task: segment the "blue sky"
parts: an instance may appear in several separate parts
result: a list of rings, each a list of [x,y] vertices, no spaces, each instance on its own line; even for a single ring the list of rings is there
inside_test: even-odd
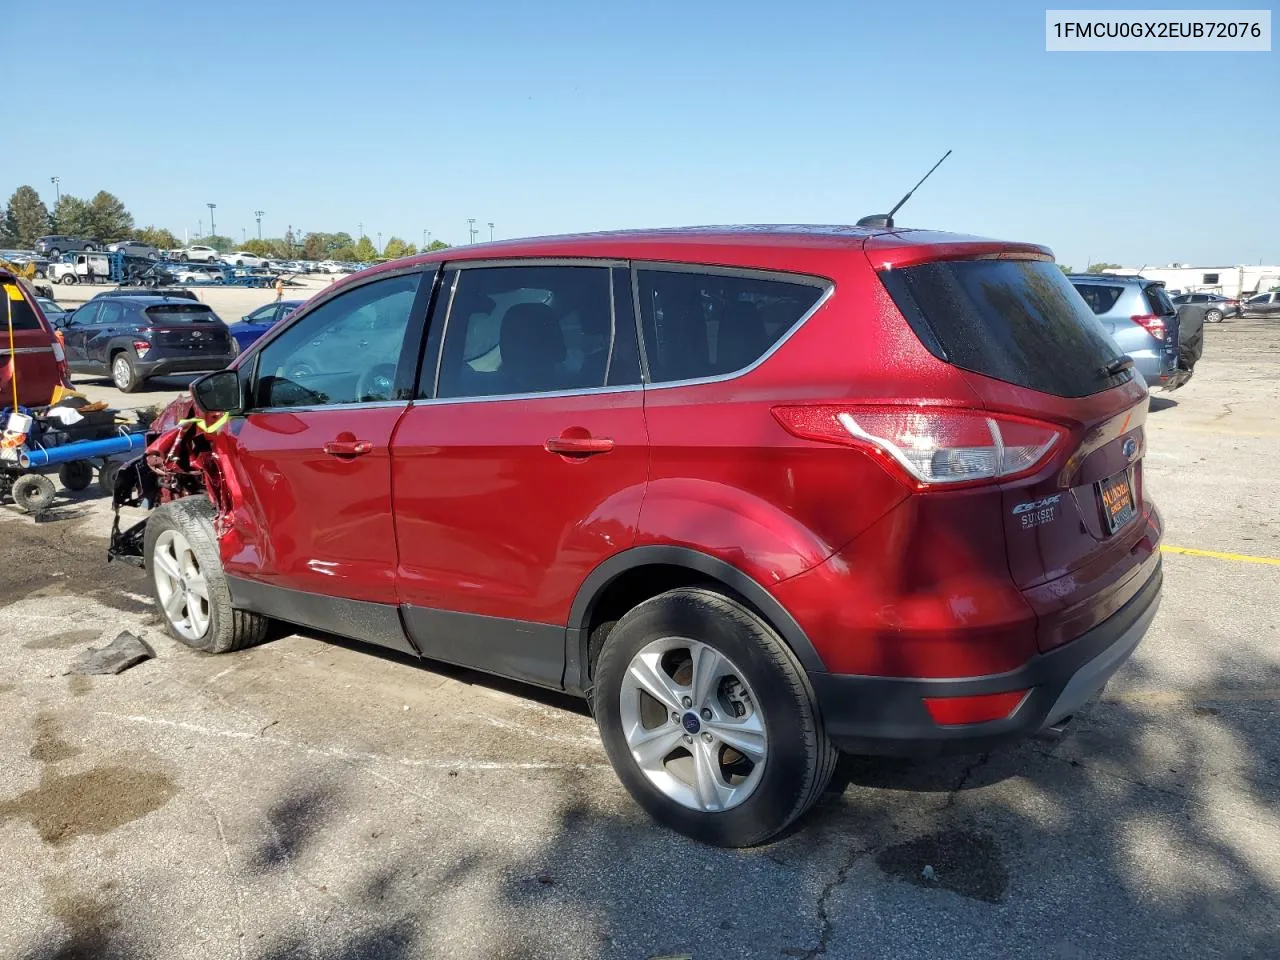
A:
[[[263,235],[282,235],[286,226],[395,235],[420,244],[424,228],[450,243],[465,241],[469,216],[502,237],[592,229],[732,222],[848,222],[891,206],[948,147],[956,151],[899,215],[899,223],[1048,243],[1062,262],[1280,263],[1280,53],[1052,54],[1044,52],[1044,4],[654,1],[623,5],[584,0],[450,3],[147,3],[121,2],[77,5],[52,20],[49,5],[15,4],[6,12],[6,51],[0,74],[11,106],[26,103],[32,148],[0,152],[0,192],[30,182],[53,204],[52,174],[65,192],[88,196],[102,187],[120,195],[139,222],[194,232],[213,200],[219,233],[254,236],[253,210],[264,209]]]

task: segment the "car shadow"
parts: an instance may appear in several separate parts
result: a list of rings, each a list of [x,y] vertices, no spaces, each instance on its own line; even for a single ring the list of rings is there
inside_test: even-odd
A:
[[[1149,407],[1150,412],[1158,412],[1176,407],[1178,406],[1178,401],[1164,397],[1151,397]]]

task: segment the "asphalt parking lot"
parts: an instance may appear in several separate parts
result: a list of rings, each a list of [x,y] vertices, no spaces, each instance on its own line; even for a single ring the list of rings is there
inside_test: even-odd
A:
[[[650,825],[607,768],[591,719],[572,701],[444,667],[431,668],[314,634],[287,634],[251,651],[210,658],[168,639],[152,615],[142,572],[104,561],[110,511],[93,493],[61,501],[45,523],[0,507],[0,724],[9,732],[0,742],[0,956],[28,958],[479,958],[818,957],[1250,958],[1280,957],[1280,560],[1280,321],[1234,320],[1207,329],[1205,354],[1190,385],[1152,402],[1146,480],[1166,519],[1165,594],[1156,622],[1134,658],[1062,737],[983,756],[917,762],[845,758],[824,801],[783,841],[747,852],[709,849]],[[143,634],[158,656],[116,677],[66,676],[76,653],[124,628]],[[166,383],[126,399],[129,405],[165,401],[182,384]],[[85,392],[120,398],[90,379]]]

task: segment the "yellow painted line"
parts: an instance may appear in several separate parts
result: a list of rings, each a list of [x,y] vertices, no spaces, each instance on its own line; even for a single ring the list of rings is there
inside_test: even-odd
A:
[[[1163,545],[1161,549],[1163,552],[1246,563],[1280,566],[1280,558],[1256,556],[1224,552],[1204,550],[1167,545]]]

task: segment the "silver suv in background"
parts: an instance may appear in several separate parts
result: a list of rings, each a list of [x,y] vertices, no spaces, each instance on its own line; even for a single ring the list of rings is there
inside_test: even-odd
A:
[[[1123,352],[1134,360],[1135,366],[1150,386],[1174,390],[1190,379],[1192,366],[1199,355],[1203,316],[1193,344],[1189,333],[1187,346],[1180,357],[1181,329],[1179,313],[1160,284],[1142,277],[1104,274],[1079,274],[1069,276],[1070,281]]]

